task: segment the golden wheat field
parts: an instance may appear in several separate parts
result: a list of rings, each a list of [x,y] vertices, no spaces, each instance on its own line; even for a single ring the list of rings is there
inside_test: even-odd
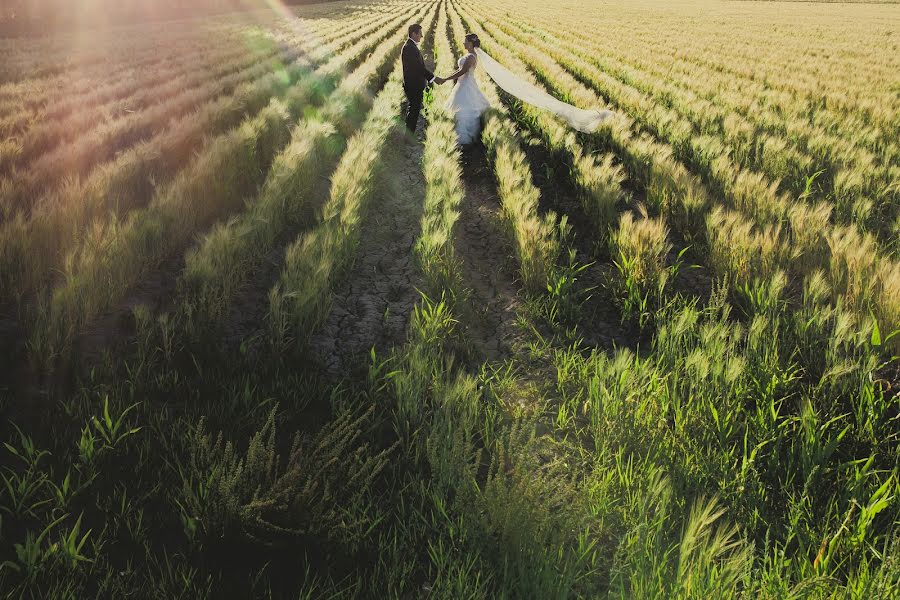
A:
[[[70,0],[14,1],[0,12],[0,222],[0,595],[5,598],[855,598],[900,598],[900,12],[895,3],[615,0],[354,0],[290,6],[278,0]],[[445,78],[457,68],[467,37],[542,98],[613,115],[591,131],[577,131],[548,111],[513,95],[479,64],[470,74],[488,102],[475,144],[458,145],[454,82],[429,87],[415,134],[403,127],[408,104],[400,53],[413,23],[421,24],[424,67]]]

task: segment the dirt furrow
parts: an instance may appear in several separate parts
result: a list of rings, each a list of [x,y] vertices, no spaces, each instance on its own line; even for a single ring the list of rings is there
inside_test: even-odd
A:
[[[491,168],[482,145],[476,144],[463,150],[462,177],[465,193],[455,232],[455,252],[460,260],[464,283],[471,291],[465,323],[467,338],[471,343],[477,359],[493,361],[505,360],[512,356],[516,341],[522,337],[515,325],[517,312],[521,305],[514,276],[513,255],[502,228],[501,206]]]
[[[330,376],[347,375],[362,371],[368,367],[368,353],[374,347],[378,356],[385,356],[391,347],[404,343],[410,315],[417,298],[418,270],[414,262],[413,248],[420,229],[424,183],[421,164],[422,147],[420,142],[405,139],[403,132],[396,132],[390,142],[380,179],[368,218],[364,220],[355,261],[347,273],[335,287],[331,310],[321,327],[311,337],[308,350],[310,358]]]

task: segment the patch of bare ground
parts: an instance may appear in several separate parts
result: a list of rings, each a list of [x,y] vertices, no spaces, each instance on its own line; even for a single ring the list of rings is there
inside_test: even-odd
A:
[[[420,231],[425,185],[421,164],[422,142],[409,139],[404,132],[397,132],[390,141],[367,218],[363,222],[359,244],[353,264],[334,288],[331,309],[323,324],[312,336],[308,345],[309,358],[330,376],[357,374],[368,368],[370,350],[374,347],[377,355],[384,357],[392,347],[405,343],[410,316],[419,295],[416,289],[419,273],[413,255],[414,245]]]
[[[472,345],[476,361],[500,361],[511,357],[516,343],[522,336],[516,325],[516,318],[521,302],[517,294],[518,289],[513,275],[512,252],[502,230],[501,207],[492,170],[483,145],[473,144],[462,151],[462,180],[465,192],[454,234],[454,252],[459,259],[464,283],[470,291],[463,321],[466,337]]]

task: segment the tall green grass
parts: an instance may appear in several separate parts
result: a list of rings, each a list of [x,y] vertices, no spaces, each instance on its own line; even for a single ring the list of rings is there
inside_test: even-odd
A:
[[[461,279],[458,260],[454,253],[453,229],[458,217],[464,193],[461,178],[460,156],[453,118],[445,106],[451,87],[443,85],[433,88],[430,102],[425,113],[428,123],[422,161],[423,172],[426,184],[421,234],[416,242],[415,253],[425,278],[426,292],[433,297],[439,297],[446,292],[451,294],[451,302],[458,300],[462,294]],[[445,36],[448,24],[446,8],[444,3],[438,19],[435,50],[437,70],[441,72],[452,72],[454,65],[452,52]]]
[[[703,243],[720,233],[708,230],[704,239],[698,221],[710,205],[713,197],[729,208],[739,211],[757,225],[778,249],[773,253],[779,260],[778,267],[801,279],[810,273],[799,268],[827,268],[832,262],[828,252],[823,252],[814,256],[807,252],[803,261],[792,261],[793,237],[799,238],[798,246],[810,247],[810,236],[826,237],[845,228],[840,225],[830,225],[819,232],[786,230],[782,228],[797,203],[803,203],[778,190],[778,185],[761,174],[735,164],[720,140],[712,137],[691,135],[690,126],[678,128],[673,120],[631,105],[627,94],[614,94],[605,83],[608,78],[593,74],[591,67],[573,63],[570,55],[545,42],[534,44],[535,40],[495,22],[487,27],[505,45],[524,49],[517,57],[517,62],[524,62],[522,70],[533,69],[557,96],[576,99],[588,107],[602,105],[594,90],[602,91],[625,108],[634,119],[663,141],[637,139],[627,118],[604,128],[597,134],[604,142],[631,159],[625,159],[636,181],[646,186],[648,205],[669,214],[669,221],[680,228],[688,239],[699,237],[698,242]],[[873,291],[869,300],[882,328],[891,331],[897,330],[900,317],[896,310],[892,295],[896,286],[896,259],[879,249],[874,237],[870,236],[872,249],[861,268],[871,273]],[[686,171],[686,164],[703,175],[702,183]],[[565,69],[571,69],[591,85],[590,89]],[[722,222],[718,218],[706,219],[707,227]],[[805,220],[795,220],[792,224],[802,227],[810,224]],[[861,316],[868,312],[868,307],[857,306]],[[841,294],[842,286],[833,286],[832,291]],[[755,251],[752,246],[743,250],[749,254]],[[684,136],[685,142],[679,146],[679,136]]]
[[[533,184],[529,165],[510,123],[503,120],[496,114],[486,116],[482,137],[492,157],[501,205],[501,209],[509,236],[513,240],[519,266],[519,271],[524,289],[533,294],[546,293],[562,251],[562,241],[567,231],[566,218],[559,219],[553,211],[541,216],[538,211],[540,192]]]
[[[309,59],[301,58],[277,72],[271,73],[237,88],[231,96],[219,99],[178,120],[146,142],[120,154],[117,159],[95,169],[89,177],[69,184],[44,199],[29,220],[19,214],[0,229],[0,260],[3,288],[7,298],[20,298],[47,282],[69,252],[85,235],[84,231],[92,221],[105,219],[111,213],[120,215],[145,205],[159,185],[190,160],[192,153],[210,137],[239,124],[246,114],[260,111],[274,95],[281,95],[301,80],[315,88],[317,96],[335,88],[338,72],[319,72],[315,81],[309,80],[311,68],[332,58],[328,45],[312,50]],[[335,38],[335,47],[346,47],[366,34],[377,30],[382,23],[353,29],[347,39]]]
[[[642,207],[637,215],[627,212],[622,215],[618,227],[610,238],[610,249],[616,271],[612,277],[613,296],[620,304],[623,318],[634,320],[642,327],[653,318],[653,314],[664,304],[665,292],[679,266],[668,266],[669,254],[672,248],[667,227],[661,218],[650,218]]]
[[[284,267],[278,284],[271,290],[269,298],[272,329],[277,346],[283,347],[287,338],[301,338],[309,332],[326,316],[330,305],[330,291],[336,279],[351,261],[360,239],[360,227],[367,215],[370,201],[377,190],[378,173],[383,167],[385,146],[397,127],[397,120],[393,113],[402,96],[399,72],[395,70],[385,87],[376,98],[360,132],[350,139],[345,152],[332,177],[329,197],[322,209],[318,224],[309,232],[300,237],[287,248]]]
[[[314,93],[313,87],[298,85],[284,101],[275,99],[257,116],[247,120],[239,127],[207,145],[207,149],[144,209],[130,213],[125,221],[112,223],[91,233],[81,251],[67,260],[65,284],[54,289],[48,302],[37,307],[29,342],[29,354],[37,364],[50,365],[69,348],[74,337],[89,320],[108,308],[136,281],[173,251],[186,244],[195,233],[220,218],[240,209],[246,197],[255,194],[275,156],[290,139],[289,124],[301,113]],[[331,73],[361,62],[366,53],[391,33],[391,29],[375,31],[320,68],[319,73]]]
[[[363,119],[370,105],[369,88],[380,87],[383,70],[394,62],[402,31],[380,44],[361,67],[346,76],[321,109],[322,123],[312,120],[301,122],[294,130],[291,143],[276,157],[260,195],[240,217],[213,229],[196,250],[189,253],[183,279],[188,293],[192,318],[200,324],[207,325],[221,318],[234,292],[285,232],[308,225],[318,208],[315,203],[322,171],[330,172],[346,145],[344,136],[349,135]],[[282,279],[284,294],[292,298],[297,293],[295,287],[305,287],[309,281],[303,278],[300,285],[292,286],[289,279]],[[387,108],[383,102],[378,107]]]
[[[0,450],[0,588],[12,597],[218,597],[675,598],[893,598],[900,595],[897,402],[878,313],[864,310],[874,277],[865,265],[874,242],[851,227],[812,237],[781,258],[777,230],[730,208],[706,208],[706,196],[690,196],[695,180],[664,147],[617,122],[600,135],[629,143],[613,148],[632,181],[647,190],[649,210],[619,213],[614,160],[590,156],[590,168],[604,170],[605,215],[592,223],[621,265],[611,280],[642,295],[671,278],[673,237],[690,221],[715,234],[703,249],[718,276],[709,295],[673,294],[646,304],[643,331],[634,349],[603,350],[572,341],[561,325],[538,314],[519,315],[521,347],[506,360],[473,365],[464,352],[468,316],[457,304],[466,287],[452,250],[462,184],[454,130],[437,91],[426,132],[423,228],[415,249],[426,287],[413,311],[405,344],[385,357],[372,352],[367,376],[329,381],[275,343],[255,356],[223,357],[181,335],[179,316],[135,309],[136,338],[125,353],[98,361],[73,390],[48,390],[48,402],[29,413],[18,409],[22,400],[0,387],[3,446]],[[308,182],[324,140],[349,134],[356,116],[363,124],[347,143],[314,226],[290,245],[277,291],[299,338],[327,311],[329,288],[353,257],[396,128],[400,83],[389,33],[369,60],[315,113],[296,91],[296,105],[277,99],[189,166],[196,180],[182,176],[135,221],[122,224],[123,239],[147,239],[138,249],[96,233],[92,239],[104,264],[90,288],[73,269],[73,290],[102,291],[104,274],[128,280],[116,269],[164,256],[171,234],[188,245],[204,223],[221,220],[220,201],[240,217],[196,245],[196,257],[236,268],[213,267],[208,281],[234,289],[281,231],[301,227],[293,217],[309,207]],[[515,108],[515,123],[499,110],[488,115],[485,144],[512,157],[494,169],[525,176],[514,126],[532,129]],[[436,9],[438,72],[453,68],[450,42],[442,35],[462,25],[454,4],[412,5],[419,15]],[[808,263],[801,279],[782,265],[822,251],[823,242],[838,263],[825,270]],[[395,68],[363,122],[358,86],[387,76]],[[782,215],[814,230],[827,218],[828,207],[812,206]],[[500,193],[534,216],[529,187],[520,182]],[[576,159],[577,139],[557,146]],[[408,4],[373,4],[385,12]],[[687,212],[692,197],[704,210]]]
[[[615,222],[620,206],[626,200],[626,194],[622,188],[625,178],[622,168],[613,166],[611,155],[600,157],[589,154],[570,131],[544,111],[523,103],[513,105],[517,118],[538,135],[554,156],[562,159],[569,170],[570,180],[578,191],[581,202],[596,231],[596,243],[602,246]],[[519,245],[519,251],[541,253],[558,258],[560,241],[552,242],[548,241],[556,234],[550,233],[552,216],[547,216],[542,227],[533,222],[530,228],[533,232],[524,236]],[[488,51],[508,64],[517,64],[520,60],[503,47],[495,44],[482,24],[469,19],[456,8],[454,15],[459,21],[460,29],[464,26],[479,35]],[[510,171],[510,165],[504,166],[506,185],[528,185],[514,182],[525,177],[524,164]],[[538,282],[537,289],[530,282],[525,286],[531,289],[544,291],[546,284]],[[533,243],[526,240],[529,235],[544,238],[545,242]],[[496,107],[503,105],[495,91],[492,95]],[[524,154],[517,157],[508,159],[524,163]],[[490,148],[493,142],[490,138],[486,142]],[[533,78],[526,76],[533,83],[538,84]],[[558,247],[551,251],[548,245]],[[544,279],[550,272],[545,270]],[[544,229],[540,234],[536,229]],[[505,187],[501,181],[501,190]]]

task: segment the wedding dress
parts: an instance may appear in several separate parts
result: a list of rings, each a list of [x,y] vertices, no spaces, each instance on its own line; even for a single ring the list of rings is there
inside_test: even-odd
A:
[[[556,99],[508,70],[478,47],[476,54],[485,71],[498,86],[506,92],[519,100],[550,112],[576,130],[586,133],[592,133],[604,121],[613,117],[615,113],[610,110],[589,110],[581,109]]]
[[[474,74],[477,61],[466,73],[459,77],[447,101],[446,108],[455,118],[455,127],[458,139],[460,145],[470,144],[479,138],[481,126],[481,116],[491,105],[480,89]],[[467,56],[462,56],[456,66],[461,69]]]

